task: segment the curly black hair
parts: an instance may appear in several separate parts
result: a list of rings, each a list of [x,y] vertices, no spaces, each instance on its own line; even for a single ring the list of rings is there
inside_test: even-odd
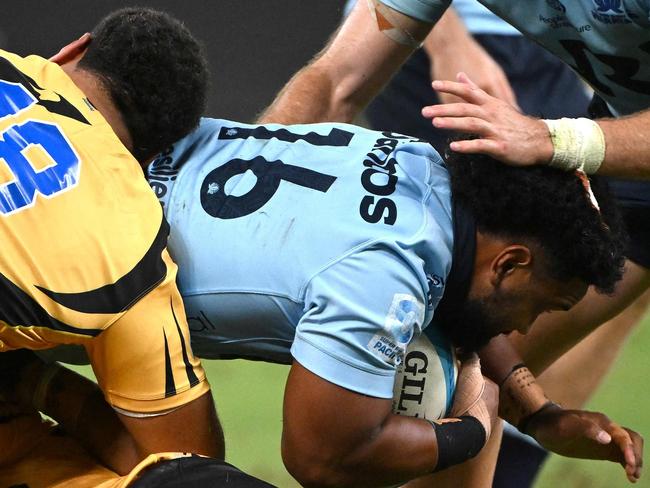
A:
[[[577,173],[540,166],[521,168],[507,166],[485,155],[465,155],[448,151],[446,163],[450,174],[453,198],[465,205],[475,217],[478,231],[504,238],[531,239],[543,249],[549,266],[548,275],[559,280],[579,279],[594,286],[600,293],[611,293],[623,274],[624,256],[627,239],[621,217],[605,185],[592,176],[591,186],[600,208],[600,212],[594,207]]]
[[[121,113],[133,141],[133,155],[141,162],[150,158],[195,128],[205,108],[208,78],[207,64],[201,45],[181,23],[167,14],[147,8],[126,8],[115,11],[99,22],[92,34],[92,41],[78,66],[99,76],[105,84],[114,102]]]

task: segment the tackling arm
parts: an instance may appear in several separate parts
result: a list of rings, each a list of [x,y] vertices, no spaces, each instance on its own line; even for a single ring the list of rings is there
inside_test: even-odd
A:
[[[381,486],[399,483],[433,472],[441,460],[449,457],[449,448],[443,453],[445,442],[438,442],[436,434],[440,427],[433,428],[429,421],[391,414],[391,400],[375,398],[353,392],[322,379],[294,361],[285,390],[282,453],[286,467],[303,486]],[[452,429],[444,435],[465,448],[476,445],[476,439],[472,439],[472,419],[460,422],[444,424]],[[486,387],[479,401],[485,418],[496,414],[496,388]],[[465,415],[472,416],[478,414],[471,408]],[[482,444],[485,440],[485,431],[478,441]],[[491,422],[489,417],[480,422]],[[460,425],[467,421],[465,429]],[[462,461],[456,458],[454,464]]]
[[[351,13],[323,50],[304,68],[291,79],[274,101],[259,118],[259,123],[280,123],[285,124],[330,121],[350,122],[354,117],[375,95],[430,31],[431,25],[414,19],[378,3],[359,0]],[[397,40],[389,37],[388,30],[398,32]],[[404,44],[398,41],[403,38]]]
[[[190,452],[223,457],[223,452],[216,450],[215,431],[204,431],[202,423],[188,422],[188,418],[210,418],[217,423],[211,396],[207,394],[165,415],[138,418],[119,414],[105,401],[102,393],[96,383],[58,364],[46,365],[31,354],[20,366],[20,379],[13,388],[1,387],[2,396],[12,398],[25,410],[37,409],[55,420],[90,453],[107,467],[119,474],[126,475],[143,459],[149,454],[163,452]]]
[[[438,92],[459,97],[463,103],[457,103],[424,107],[422,112],[425,117],[430,118],[435,127],[479,135],[476,139],[453,142],[450,146],[452,150],[463,153],[483,153],[509,164],[521,166],[550,163],[554,153],[554,147],[548,127],[542,120],[523,115],[511,105],[488,94],[469,79],[465,73],[459,73],[458,82],[448,81],[435,81],[433,86]],[[600,119],[596,121],[604,136],[605,148],[604,158],[598,170],[598,174],[627,178],[650,179],[650,133],[650,111],[645,111],[617,119]]]
[[[631,482],[637,481],[641,475],[643,440],[640,435],[613,422],[601,413],[578,410],[567,410],[549,401],[531,373],[524,366],[521,358],[507,337],[502,335],[495,338],[480,351],[484,374],[501,385],[500,392],[499,413],[503,418],[534,438],[548,450],[561,455],[579,458],[608,460],[620,463],[625,469],[626,475]]]

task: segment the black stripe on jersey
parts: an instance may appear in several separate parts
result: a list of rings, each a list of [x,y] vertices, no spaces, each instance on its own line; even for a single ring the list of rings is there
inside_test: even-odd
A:
[[[157,234],[150,247],[141,260],[136,264],[134,268],[115,282],[96,289],[77,293],[59,293],[37,286],[39,290],[56,302],[72,310],[88,314],[103,313],[107,314],[123,312],[161,282],[166,275],[166,266],[161,255],[166,246],[169,230],[169,225],[163,217]]]
[[[176,326],[181,344],[183,361],[184,361],[187,376],[191,387],[195,386],[199,383],[199,379],[195,374],[192,366],[190,362],[188,357],[186,345],[184,337],[182,334],[175,312],[173,305],[172,299],[170,297],[170,305],[172,313]]]
[[[59,100],[43,100],[38,90],[45,91],[33,79],[16,68],[11,62],[0,56],[0,79],[14,83],[18,83],[31,93],[33,97],[37,100],[37,104],[42,106],[47,110],[52,113],[67,117],[89,125],[90,123],[77,108],[73,106],[70,102],[60,95],[52,90],[52,92],[58,96]]]
[[[74,327],[60,321],[48,314],[46,310],[33,298],[3,275],[0,272],[0,320],[12,326],[38,326],[76,334],[94,337],[100,334],[101,330],[93,329],[82,329]]]
[[[299,134],[291,132],[284,128],[276,130],[270,130],[263,126],[258,126],[254,128],[232,127],[222,127],[217,138],[225,140],[252,138],[262,140],[268,140],[274,138],[278,140],[292,143],[301,140],[316,146],[328,146],[343,147],[348,146],[354,135],[353,133],[333,127],[327,135],[322,135],[314,132],[310,132],[306,134]]]
[[[176,391],[171,362],[166,334],[163,328],[165,352],[165,398],[176,395]]]

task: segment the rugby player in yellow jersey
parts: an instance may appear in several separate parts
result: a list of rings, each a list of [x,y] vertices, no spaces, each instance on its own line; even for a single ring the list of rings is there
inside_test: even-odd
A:
[[[218,457],[224,454],[223,439],[203,369],[191,350],[182,302],[175,284],[176,268],[166,251],[167,227],[159,204],[142,175],[140,165],[195,127],[204,106],[207,72],[200,46],[176,19],[148,9],[124,9],[105,18],[93,32],[63,48],[50,62],[34,55],[24,58],[0,50],[0,328],[0,352],[18,348],[43,349],[62,344],[84,345],[105,398],[118,415],[95,397],[80,402],[70,420],[77,430],[85,428],[79,418],[85,409],[104,430],[111,442],[94,442],[90,435],[86,447],[110,468],[123,475],[151,452],[182,451]]]
[[[0,486],[30,488],[44,487],[55,488],[177,488],[200,488],[226,485],[232,488],[273,488],[271,485],[244,473],[221,460],[180,453],[162,453],[149,455],[126,475],[121,476],[101,465],[81,447],[79,443],[50,421],[42,419],[38,413],[32,410],[19,413],[9,418],[0,418]]]

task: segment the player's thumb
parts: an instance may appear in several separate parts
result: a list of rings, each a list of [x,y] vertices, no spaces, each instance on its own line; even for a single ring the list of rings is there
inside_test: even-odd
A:
[[[602,445],[606,445],[611,443],[612,439],[611,435],[606,431],[596,424],[592,423],[587,433],[587,437]]]

